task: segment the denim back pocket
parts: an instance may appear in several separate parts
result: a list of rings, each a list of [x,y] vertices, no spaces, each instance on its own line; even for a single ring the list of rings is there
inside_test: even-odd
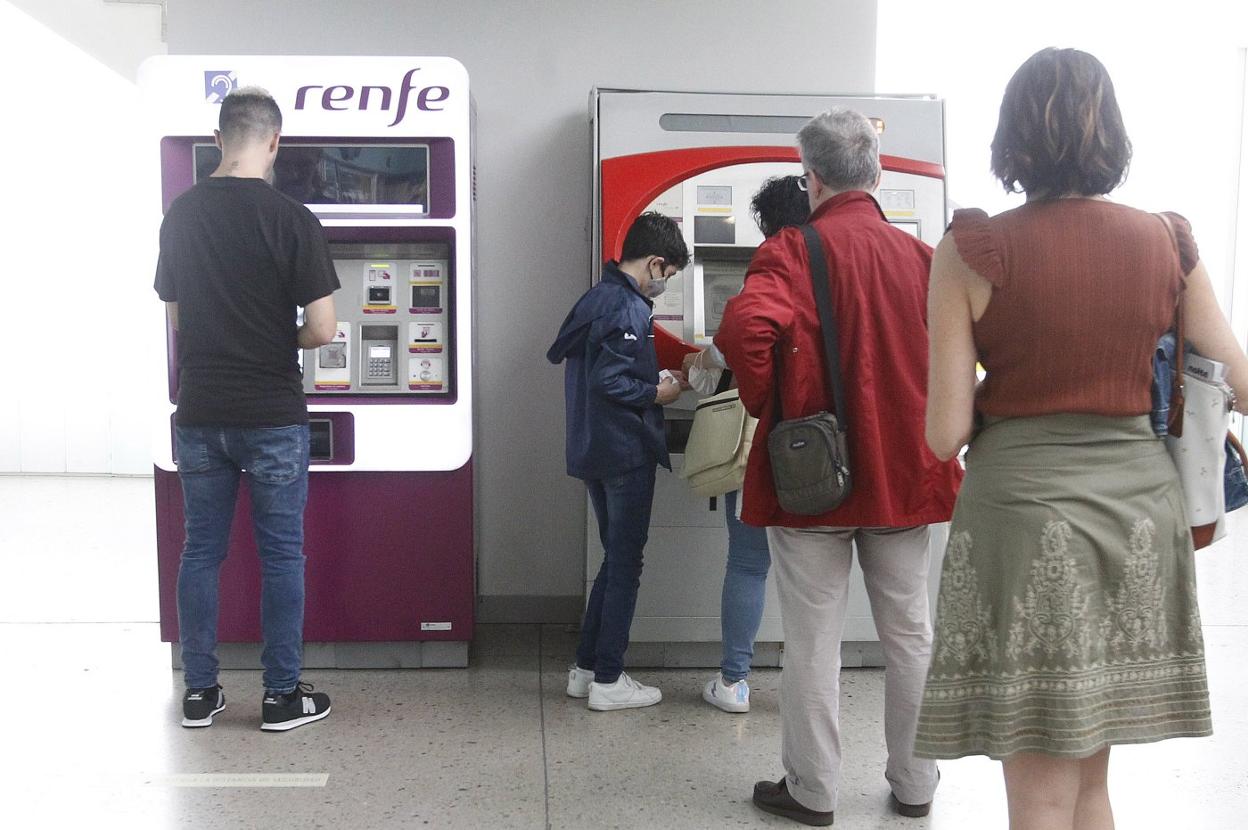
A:
[[[210,466],[208,439],[208,430],[201,427],[189,427],[175,426],[175,443],[174,447],[175,463],[179,472],[183,474],[206,472]]]
[[[309,458],[309,428],[306,424],[280,427],[245,429],[241,431],[248,452],[245,466],[249,475],[259,482],[271,484],[284,484],[295,480],[307,470]]]

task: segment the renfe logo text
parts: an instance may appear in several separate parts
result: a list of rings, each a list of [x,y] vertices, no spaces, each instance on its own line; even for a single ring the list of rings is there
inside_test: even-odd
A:
[[[323,110],[343,111],[351,108],[353,101],[359,110],[368,110],[376,101],[376,108],[387,112],[391,110],[393,91],[389,86],[366,85],[358,88],[348,85],[307,85],[299,88],[296,95],[295,109],[300,110],[304,109],[309,90],[321,90],[320,101]],[[443,107],[435,105],[446,101],[449,96],[449,88],[437,85],[425,86],[417,91],[411,82],[419,67],[409,69],[404,76],[399,90],[395,118],[388,126],[394,127],[404,119],[411,94],[416,91],[416,108],[423,111],[441,111]]]

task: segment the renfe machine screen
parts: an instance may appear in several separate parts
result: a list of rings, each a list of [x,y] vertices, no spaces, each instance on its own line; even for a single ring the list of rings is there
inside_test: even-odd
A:
[[[429,203],[429,146],[421,144],[323,144],[284,140],[280,146],[274,168],[274,188],[309,206],[336,205],[402,205],[421,213]],[[221,154],[215,144],[203,143],[194,145],[194,163],[197,181],[211,174],[220,162]]]

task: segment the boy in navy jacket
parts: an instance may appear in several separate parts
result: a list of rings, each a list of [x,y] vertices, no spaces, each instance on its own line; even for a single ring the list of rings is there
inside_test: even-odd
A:
[[[660,380],[652,332],[652,300],[664,291],[667,281],[686,266],[690,257],[677,223],[654,211],[640,215],[625,237],[620,261],[605,263],[601,280],[576,301],[546,357],[555,364],[565,362],[566,449],[568,474],[585,481],[597,518],[605,558],[593,585],[583,620],[575,665],[570,668],[567,695],[587,699],[590,710],[602,711],[649,706],[661,701],[660,690],[636,682],[622,671],[641,573],[658,463],[670,470],[662,407],[679,397],[682,378],[679,374]]]

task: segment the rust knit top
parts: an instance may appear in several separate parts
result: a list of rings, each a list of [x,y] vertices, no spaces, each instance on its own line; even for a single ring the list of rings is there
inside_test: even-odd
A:
[[[993,294],[985,312],[973,327],[974,343],[987,376],[977,392],[976,411],[989,416],[1014,417],[1061,413],[1084,413],[1116,416],[1143,415],[1151,410],[1152,357],[1158,338],[1171,326],[1182,279],[1200,258],[1189,224],[1180,215],[1169,213],[1178,243],[1179,264],[1166,225],[1158,216],[1117,203],[1091,199],[1060,199],[1030,203],[991,218],[978,209],[956,211],[950,228],[958,251],[966,264],[993,284]]]

